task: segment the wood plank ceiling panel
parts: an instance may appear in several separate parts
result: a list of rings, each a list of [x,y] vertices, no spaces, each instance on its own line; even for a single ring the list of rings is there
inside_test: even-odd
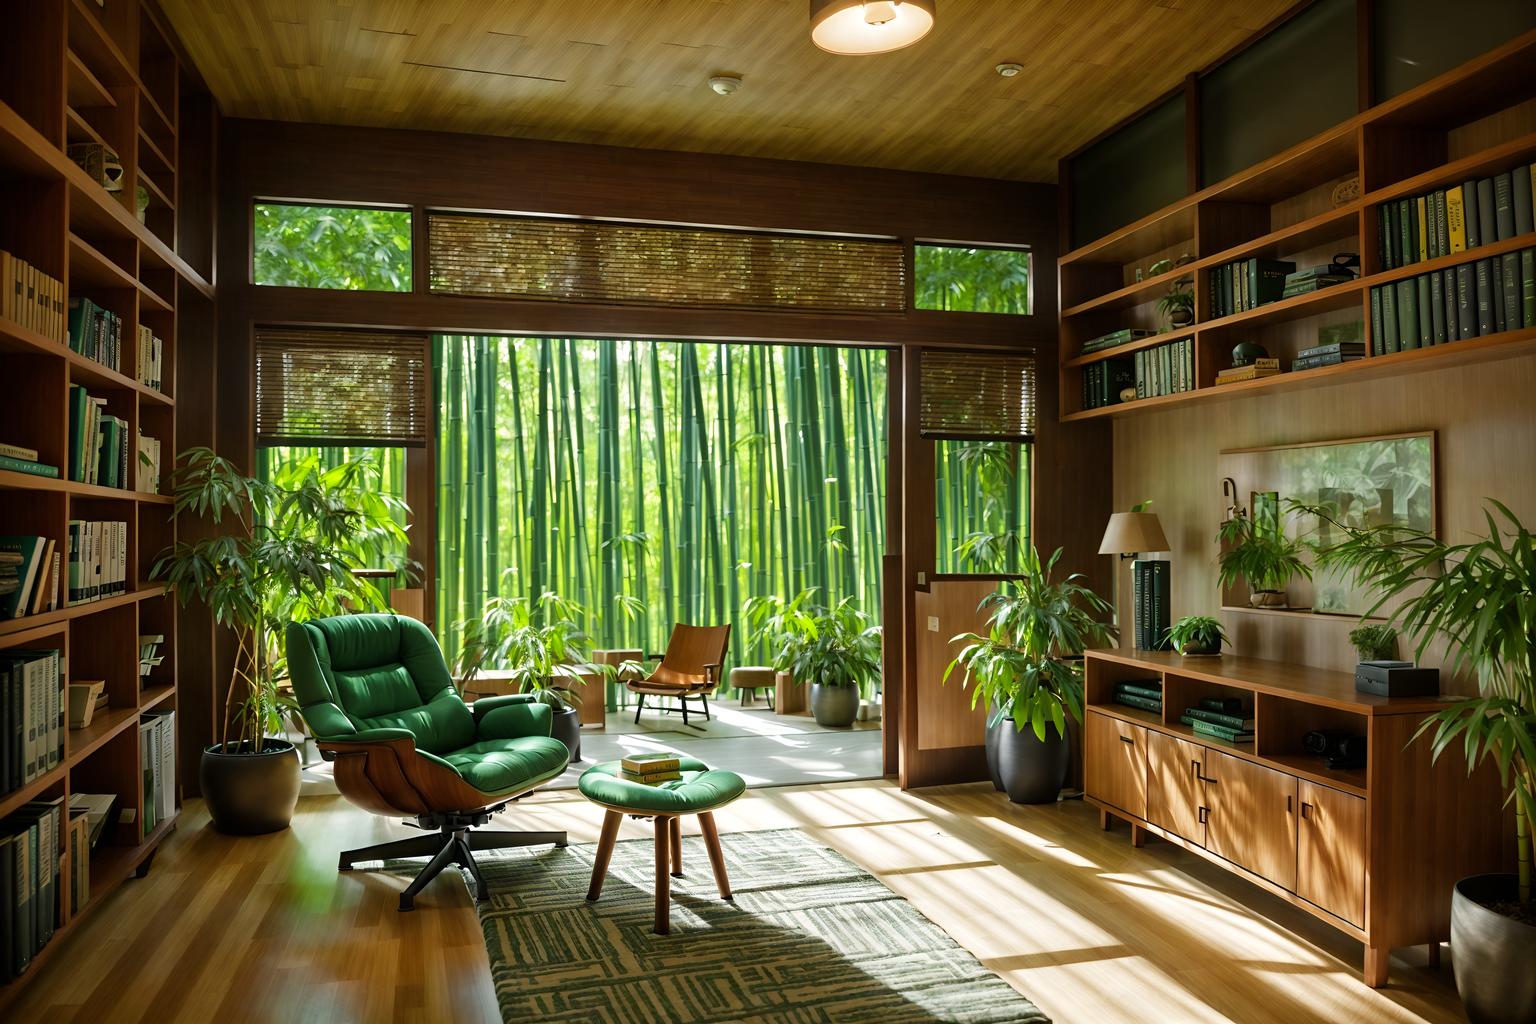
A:
[[[866,58],[824,54],[809,41],[808,5],[801,0],[163,0],[161,5],[229,116],[368,126],[417,128],[645,148],[743,155],[1036,181],[1054,181],[1057,160],[1176,86],[1185,74],[1216,59],[1290,7],[1293,0],[942,0],[936,27],[927,39],[902,51]],[[721,72],[742,75],[744,88],[728,98],[711,93],[706,79]],[[1005,60],[1025,66],[1016,78],[1002,79],[992,69]]]

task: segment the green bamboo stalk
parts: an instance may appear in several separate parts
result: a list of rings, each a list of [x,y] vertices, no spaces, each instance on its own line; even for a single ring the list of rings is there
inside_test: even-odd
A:
[[[657,480],[657,509],[659,522],[660,606],[663,612],[661,629],[666,630],[676,619],[676,589],[674,583],[673,561],[675,557],[672,529],[672,513],[668,484],[670,480],[665,439],[663,426],[666,422],[660,366],[660,343],[651,342],[648,349],[652,406],[652,419]]]
[[[531,478],[530,527],[531,532],[530,555],[527,565],[527,593],[533,599],[546,588],[553,545],[549,544],[548,519],[549,509],[548,482],[550,478],[551,439],[550,434],[553,366],[550,354],[551,339],[541,338],[537,340],[538,362],[538,402],[536,420],[536,439],[533,469]]]

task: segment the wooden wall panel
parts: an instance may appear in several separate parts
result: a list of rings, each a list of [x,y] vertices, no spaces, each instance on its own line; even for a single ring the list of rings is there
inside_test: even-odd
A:
[[[1444,538],[1465,539],[1472,530],[1483,530],[1483,498],[1498,497],[1528,524],[1536,521],[1536,433],[1530,397],[1536,390],[1536,354],[1373,382],[1356,382],[1162,411],[1116,421],[1114,429],[1114,496],[1117,509],[1151,498],[1172,548],[1172,615],[1220,614],[1240,654],[1348,670],[1357,659],[1346,638],[1356,619],[1242,611],[1218,613],[1215,536],[1224,508],[1216,459],[1219,450],[1432,429],[1438,432],[1438,476],[1441,531]],[[1129,595],[1129,566],[1121,566],[1120,595]],[[1446,684],[1447,691],[1469,692],[1469,679]]]
[[[943,681],[946,668],[965,646],[952,638],[967,632],[985,633],[987,614],[977,609],[980,602],[997,588],[996,580],[943,580],[932,582],[930,589],[915,596],[916,659],[915,674],[915,710],[918,717],[917,744],[920,751],[980,746],[984,738],[986,712],[983,707],[971,708],[972,693],[961,685],[962,673],[957,671],[945,685]]]

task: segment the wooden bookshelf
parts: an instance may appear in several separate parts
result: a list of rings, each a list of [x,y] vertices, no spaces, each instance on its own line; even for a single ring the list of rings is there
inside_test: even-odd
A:
[[[63,283],[65,297],[85,296],[123,318],[121,368],[109,367],[71,349],[63,333],[46,334],[0,318],[0,372],[21,398],[0,409],[0,441],[39,450],[40,461],[62,467],[59,479],[0,471],[0,534],[42,534],[64,553],[70,519],[126,522],[126,592],[95,602],[71,604],[62,581],[59,608],[0,622],[0,654],[20,649],[59,649],[71,679],[106,679],[108,703],[85,729],[66,731],[62,763],[30,784],[0,796],[0,818],[29,801],[89,792],[117,794],[117,812],[132,811],[132,821],[110,821],[94,849],[72,849],[67,830],[60,850],[62,903],[53,937],[21,978],[0,982],[0,1016],[45,960],[58,956],[76,925],[92,913],[110,913],[114,888],[148,867],[159,844],[176,826],[176,816],[157,821],[145,836],[138,722],[147,710],[178,707],[177,613],[173,597],[148,579],[155,556],[176,537],[171,496],[68,480],[68,386],[81,384],[129,424],[129,485],[135,484],[139,432],[161,441],[163,490],[176,448],[176,371],[181,311],[194,302],[205,324],[214,293],[208,279],[177,252],[177,245],[211,239],[212,223],[178,223],[178,169],[184,144],[211,153],[212,120],[196,120],[188,133],[179,125],[183,94],[195,80],[152,6],[139,0],[66,0],[27,5],[0,45],[0,57],[15,71],[0,88],[0,172],[11,208],[0,218],[0,247]],[[123,190],[109,193],[67,157],[66,146],[86,141],[112,148],[123,166]],[[141,382],[136,327],[147,324],[163,343],[161,388]],[[79,909],[69,907],[68,870],[80,857],[89,859],[90,896]],[[139,677],[140,634],[164,634],[161,665]],[[141,221],[136,201],[139,185],[149,198]]]
[[[1227,399],[1295,387],[1321,386],[1529,354],[1536,349],[1536,333],[1530,326],[1406,351],[1386,352],[1371,330],[1370,297],[1372,287],[1536,246],[1533,233],[1391,270],[1381,268],[1377,245],[1378,205],[1536,161],[1536,78],[1528,73],[1536,58],[1536,32],[1530,32],[1419,87],[1060,257],[1060,419],[1066,421],[1119,417],[1188,403]],[[1326,263],[1335,252],[1358,252],[1363,260],[1359,279],[1219,318],[1210,309],[1211,276],[1226,264],[1255,257],[1293,260],[1299,268]],[[1084,367],[1192,335],[1195,349],[1195,376],[1190,390],[1087,409],[1082,400]],[[1318,328],[1360,322],[1367,355],[1354,362],[1299,371],[1286,369],[1297,352],[1316,343]],[[1216,373],[1230,363],[1230,349],[1241,340],[1257,341],[1280,359],[1284,373],[1257,380],[1217,386]],[[1194,326],[1167,330],[1155,304],[1174,282],[1192,278],[1196,316]],[[1085,356],[1083,342],[1124,327],[1162,329],[1160,335]],[[1161,258],[1190,257],[1182,266],[1138,281],[1134,275]],[[1363,194],[1334,206],[1334,187],[1356,176]]]

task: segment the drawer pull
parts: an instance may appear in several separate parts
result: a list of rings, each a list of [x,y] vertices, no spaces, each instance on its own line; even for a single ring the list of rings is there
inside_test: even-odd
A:
[[[1287,812],[1288,814],[1292,813],[1293,801],[1292,795],[1287,794]]]
[[[1304,820],[1310,820],[1308,812],[1312,805],[1307,802],[1302,802],[1300,806],[1301,810],[1301,818]]]
[[[1121,742],[1129,744],[1134,744],[1134,739],[1131,737],[1125,735],[1121,735],[1118,737]]]
[[[1201,805],[1198,809],[1198,824],[1207,824],[1209,817],[1209,808]]]

